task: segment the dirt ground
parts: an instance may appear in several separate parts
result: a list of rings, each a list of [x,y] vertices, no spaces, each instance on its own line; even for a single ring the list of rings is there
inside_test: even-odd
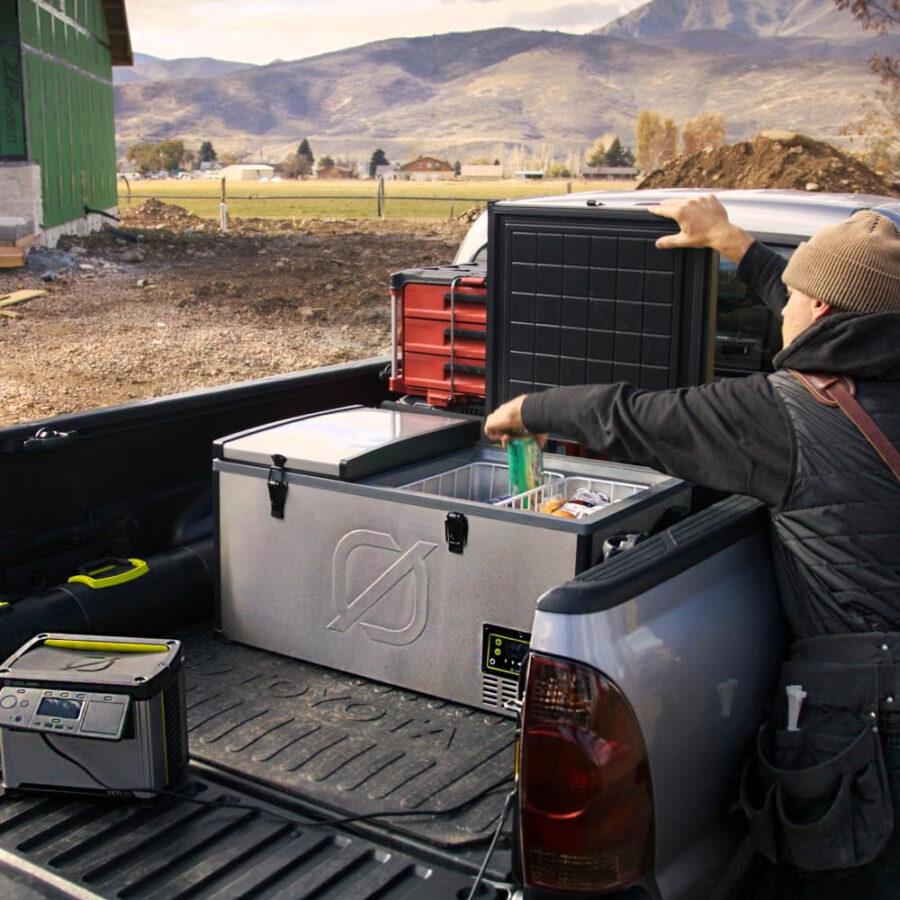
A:
[[[420,220],[306,220],[234,219],[224,235],[213,221],[196,218],[175,205],[149,201],[123,217],[117,234],[108,231],[87,238],[64,239],[54,253],[32,251],[27,269],[0,270],[0,296],[19,289],[45,289],[48,294],[1,310],[14,315],[0,315],[0,424],[35,420],[54,415],[389,353],[390,349],[389,274],[400,269],[450,262],[470,222],[465,217],[452,221]]]

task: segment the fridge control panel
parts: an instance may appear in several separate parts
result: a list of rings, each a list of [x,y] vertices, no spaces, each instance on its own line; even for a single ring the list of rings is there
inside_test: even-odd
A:
[[[531,634],[526,632],[484,623],[482,643],[482,671],[487,674],[492,674],[500,678],[517,680],[528,653]]]

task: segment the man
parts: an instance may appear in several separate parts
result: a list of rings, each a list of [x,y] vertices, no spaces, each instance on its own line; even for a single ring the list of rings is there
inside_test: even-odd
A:
[[[891,797],[900,822],[900,714],[891,714],[895,684],[900,708],[900,675],[895,680],[891,663],[900,660],[900,480],[840,408],[822,404],[793,372],[823,372],[853,378],[858,401],[894,445],[900,445],[900,232],[887,217],[864,211],[800,244],[789,263],[732,224],[714,196],[667,201],[651,211],[677,221],[681,232],[658,239],[658,248],[711,247],[738,264],[738,276],[752,284],[782,318],[783,348],[774,360],[776,371],[669,391],[643,391],[626,384],[563,387],[515,398],[496,409],[485,422],[486,436],[501,440],[524,431],[555,434],[710,488],[755,496],[769,506],[782,605],[796,641],[776,698],[772,722],[760,733],[759,770],[747,774],[742,797],[757,847],[778,865],[769,897],[900,897],[900,829],[892,838]],[[844,822],[832,822],[838,789],[857,797],[863,769],[883,788],[847,807]],[[784,690],[793,680],[803,691],[799,738],[782,732],[788,712]],[[797,799],[798,781],[790,772],[829,772],[818,797]],[[840,769],[865,743],[867,758],[860,768]],[[890,773],[890,793],[884,787],[882,753]],[[833,666],[840,667],[839,688],[834,687]]]

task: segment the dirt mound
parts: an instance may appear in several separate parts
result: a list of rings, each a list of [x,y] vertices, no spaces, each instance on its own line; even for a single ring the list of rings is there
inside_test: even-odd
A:
[[[122,223],[132,227],[160,229],[181,230],[191,227],[196,227],[204,221],[178,205],[168,204],[151,197],[128,211],[122,217]]]
[[[819,192],[856,193],[900,196],[900,184],[873,171],[861,162],[829,144],[799,134],[787,133],[762,133],[752,140],[718,148],[709,148],[690,156],[679,156],[663,167],[651,173],[638,185],[638,189],[674,187],[704,187],[722,189],[744,189],[763,188],[792,189]]]

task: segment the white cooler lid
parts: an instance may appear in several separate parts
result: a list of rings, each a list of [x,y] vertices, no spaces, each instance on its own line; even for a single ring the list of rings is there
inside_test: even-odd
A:
[[[218,441],[223,459],[273,466],[273,456],[285,457],[281,467],[294,471],[351,480],[369,476],[419,460],[443,454],[473,443],[480,435],[480,424],[476,418],[393,409],[350,407],[279,422]]]

